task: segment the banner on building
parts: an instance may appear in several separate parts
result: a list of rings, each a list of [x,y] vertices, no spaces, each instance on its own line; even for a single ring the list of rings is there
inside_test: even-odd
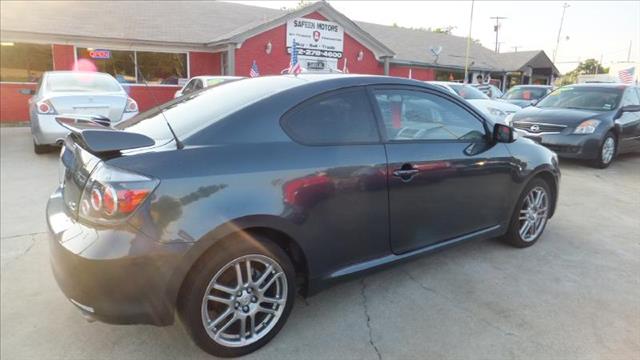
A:
[[[297,18],[287,21],[286,47],[289,54],[295,38],[298,50],[298,55],[309,57],[338,59],[343,56],[344,28],[337,23],[319,20],[303,18]]]

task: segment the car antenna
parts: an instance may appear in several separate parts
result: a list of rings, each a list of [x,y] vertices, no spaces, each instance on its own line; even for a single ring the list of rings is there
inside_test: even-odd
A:
[[[172,135],[176,143],[177,149],[183,149],[184,145],[179,139],[173,129],[164,113],[164,109],[160,108],[160,113]],[[147,82],[134,57],[131,54],[130,56],[135,65],[137,72],[140,76],[146,89],[150,88]],[[155,104],[158,108],[160,106],[159,102],[156,97],[153,91],[149,91],[151,94]]]

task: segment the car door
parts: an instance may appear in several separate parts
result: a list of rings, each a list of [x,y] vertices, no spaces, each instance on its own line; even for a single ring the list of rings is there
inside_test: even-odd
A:
[[[618,151],[621,152],[640,150],[640,112],[622,112],[615,122],[619,130]],[[637,92],[637,89],[633,87],[628,87],[625,91],[621,100],[620,107],[632,105],[640,105],[640,99]]]
[[[504,144],[492,144],[488,139],[484,119],[462,100],[441,93],[420,88],[402,87],[370,88],[372,101],[376,106],[387,153],[391,247],[394,253],[401,253],[476,232],[491,231],[508,218],[507,194],[511,192],[512,183],[511,176],[510,155]]]

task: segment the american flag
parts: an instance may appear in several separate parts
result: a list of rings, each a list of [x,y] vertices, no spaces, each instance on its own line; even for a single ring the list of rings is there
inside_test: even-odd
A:
[[[296,43],[294,38],[291,53],[291,58],[290,65],[288,70],[288,74],[292,74],[297,75],[301,73],[302,69],[300,64],[298,60],[297,48]]]
[[[634,77],[635,67],[631,67],[631,68],[620,70],[618,73],[619,79],[624,83],[629,84],[633,82]]]
[[[260,76],[259,70],[257,64],[255,60],[254,60],[251,67],[249,75],[251,76],[249,77],[256,77]]]

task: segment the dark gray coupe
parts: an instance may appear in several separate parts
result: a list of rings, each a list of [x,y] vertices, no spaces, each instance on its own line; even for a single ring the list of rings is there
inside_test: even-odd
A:
[[[537,241],[555,210],[560,176],[556,154],[525,138],[518,138],[511,127],[492,123],[465,100],[422,82],[390,77],[334,75],[305,75],[248,78],[186,95],[107,129],[89,118],[57,118],[70,131],[61,153],[61,183],[47,204],[53,274],[67,297],[87,318],[112,323],[173,324],[176,312],[199,347],[216,356],[238,356],[254,351],[272,339],[284,325],[299,290],[306,297],[340,279],[466,241],[500,237],[516,247],[528,247]]]

